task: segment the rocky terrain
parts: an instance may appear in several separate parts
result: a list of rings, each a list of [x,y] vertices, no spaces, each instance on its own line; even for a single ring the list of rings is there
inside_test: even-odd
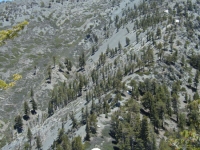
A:
[[[144,103],[146,90],[155,82],[159,85],[166,85],[170,93],[171,113],[166,111],[164,117],[159,119],[166,126],[154,125],[156,136],[156,144],[160,150],[159,144],[162,139],[168,139],[167,133],[180,132],[180,121],[175,120],[182,114],[188,114],[187,110],[190,101],[199,99],[198,94],[198,66],[194,66],[191,62],[195,55],[199,59],[199,22],[198,18],[199,12],[199,1],[172,1],[150,1],[142,2],[138,0],[81,0],[77,1],[69,0],[27,0],[15,0],[11,2],[0,3],[0,30],[6,30],[25,20],[30,22],[17,36],[6,41],[0,48],[0,78],[7,83],[12,82],[12,76],[17,73],[23,76],[14,87],[0,91],[0,132],[1,146],[3,150],[12,149],[24,149],[24,144],[28,141],[27,136],[28,128],[30,128],[33,136],[31,149],[37,149],[36,137],[41,137],[41,149],[51,149],[58,137],[59,130],[63,128],[70,140],[79,135],[85,144],[85,149],[89,150],[95,147],[107,150],[120,146],[111,142],[118,139],[111,135],[113,119],[117,112],[120,112],[118,119],[125,117],[124,113],[129,105],[130,98],[136,100],[140,111],[139,115],[141,120],[146,116],[153,123],[150,110]],[[85,142],[87,123],[81,123],[85,109],[94,109],[94,102],[97,106],[95,110],[97,116],[96,121],[97,133],[92,135],[90,142]],[[15,123],[14,118],[18,115],[24,116],[24,101],[28,102],[30,107],[33,98],[38,106],[36,114],[30,114],[28,120],[23,120],[23,130],[20,134],[13,127]],[[117,103],[121,106],[116,107],[114,102],[109,103],[109,111],[105,112],[104,102],[117,99],[121,95]],[[175,89],[179,89],[176,94],[178,98],[178,110],[175,110],[173,96]],[[68,91],[73,84],[75,94],[70,98]],[[74,128],[72,114],[79,123]],[[51,104],[55,105],[56,98],[56,105],[53,109],[53,114],[49,113]],[[81,58],[84,53],[85,64],[81,65]],[[69,64],[65,60],[72,62],[71,69],[67,68]],[[113,85],[105,85],[113,79]],[[188,125],[184,125],[184,129],[193,128]],[[87,98],[89,92],[93,93],[91,98]],[[64,94],[59,96],[63,88]],[[55,90],[58,94],[55,99]],[[154,128],[149,124],[149,129]],[[190,119],[189,115],[185,119]],[[136,96],[138,91],[140,95]],[[66,98],[67,104],[64,104]]]

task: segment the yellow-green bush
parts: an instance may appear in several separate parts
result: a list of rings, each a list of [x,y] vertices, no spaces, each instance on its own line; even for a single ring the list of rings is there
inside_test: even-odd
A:
[[[21,79],[22,77],[22,76],[18,74],[14,74],[13,76],[13,80],[15,81],[8,83],[4,82],[6,81],[0,80],[0,89],[4,89],[4,90],[9,88],[15,86],[16,82],[17,81]]]
[[[12,27],[12,29],[4,30],[0,31],[0,45],[1,45],[6,41],[4,40],[10,39],[14,37],[18,34],[18,32],[24,29],[24,27],[29,23],[26,21],[24,21],[20,23],[15,26]]]
[[[14,74],[13,76],[13,80],[16,81],[22,78],[22,76],[18,74]]]
[[[7,86],[6,82],[2,80],[0,80],[0,87],[1,89],[5,89]]]

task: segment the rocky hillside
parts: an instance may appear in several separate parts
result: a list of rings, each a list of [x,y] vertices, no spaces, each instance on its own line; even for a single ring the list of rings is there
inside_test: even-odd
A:
[[[73,1],[67,0],[19,1],[0,3],[0,31],[13,31],[16,25],[26,20],[28,24],[14,36],[8,36],[1,46],[0,53],[0,79],[6,83],[13,83],[13,74],[18,74],[22,77],[17,80],[13,86],[6,89],[1,88],[0,103],[0,121],[1,145],[5,149],[41,149],[58,149],[64,145],[68,145],[68,149],[74,149],[78,145],[82,145],[87,150],[97,147],[104,149],[164,149],[182,148],[182,143],[177,141],[177,136],[182,137],[182,131],[186,132],[194,131],[195,137],[199,134],[199,111],[194,104],[198,107],[199,91],[199,27],[199,1],[171,1],[157,0],[140,2],[139,0],[85,0]],[[199,146],[198,141],[192,145],[194,149]],[[81,143],[73,145],[81,138]]]

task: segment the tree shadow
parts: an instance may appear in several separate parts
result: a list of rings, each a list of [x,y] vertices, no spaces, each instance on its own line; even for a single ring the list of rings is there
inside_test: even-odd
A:
[[[115,140],[111,142],[113,143],[111,144],[115,144],[116,146],[117,142]]]
[[[21,128],[17,128],[17,132],[20,133],[22,133],[23,129]]]
[[[196,92],[198,90],[190,85],[186,85],[187,87],[188,88],[192,90],[192,92]]]
[[[112,130],[110,130],[109,134],[114,140],[115,138],[115,136]],[[112,141],[112,143],[115,142],[117,141]]]
[[[31,114],[34,115],[38,113],[34,110],[31,110]]]
[[[186,100],[182,101],[187,104],[187,101]]]
[[[50,84],[52,82],[49,80],[47,80],[46,83]]]
[[[140,111],[140,113],[148,117],[150,116],[150,113],[141,108]]]
[[[64,71],[62,69],[58,69],[58,71],[63,73]]]
[[[123,47],[127,47],[131,44],[127,44]]]
[[[27,121],[28,120],[31,118],[27,115],[25,115],[24,114],[23,119]]]
[[[175,118],[171,117],[170,116],[170,120],[171,120],[175,123],[177,123],[177,120]]]
[[[76,71],[78,72],[82,72],[86,70],[83,68],[81,68]]]
[[[125,97],[127,96],[123,93],[121,93],[121,96]]]
[[[117,146],[113,146],[113,149],[116,150],[120,150]]]

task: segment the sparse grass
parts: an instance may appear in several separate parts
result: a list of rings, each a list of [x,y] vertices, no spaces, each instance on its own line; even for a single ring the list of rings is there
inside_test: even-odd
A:
[[[35,55],[31,54],[27,56],[29,57],[27,58],[32,59],[36,59],[38,57]]]
[[[102,150],[113,150],[113,146],[115,146],[110,142],[104,142],[102,146],[101,147]]]
[[[81,27],[85,22],[86,21],[76,21],[78,22],[73,22],[72,25],[72,27],[77,28]]]
[[[110,131],[110,126],[105,126],[103,130],[102,131],[102,136],[106,137],[110,137],[109,133]]]
[[[15,108],[11,105],[8,105],[4,106],[4,111],[9,112],[13,111],[14,109]]]
[[[3,128],[3,124],[0,123],[0,129]]]
[[[6,58],[2,56],[0,56],[0,62],[6,62]]]
[[[6,146],[6,138],[4,136],[0,141],[0,148],[4,146],[5,144]]]
[[[89,149],[91,145],[87,140],[84,145],[85,150],[86,149]]]
[[[35,44],[38,45],[42,44],[43,41],[41,39],[37,38],[35,38],[34,41]]]
[[[148,71],[144,71],[146,72],[137,72],[135,73],[141,76],[146,75],[150,75],[150,72]]]
[[[45,35],[44,34],[42,31],[38,34],[41,36]]]
[[[19,55],[18,51],[19,53],[19,49],[15,47],[16,48],[14,48],[11,50],[14,56],[18,56]]]
[[[56,37],[53,43],[54,47],[57,49],[61,47],[62,47],[62,45],[63,39],[62,39],[58,37]]]

